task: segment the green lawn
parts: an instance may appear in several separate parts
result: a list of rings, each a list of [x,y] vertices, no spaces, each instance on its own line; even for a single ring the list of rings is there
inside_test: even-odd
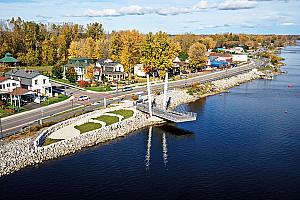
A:
[[[43,72],[50,74],[52,74],[52,67],[54,66],[28,66],[26,67],[20,67],[20,69],[35,70],[39,71],[40,73]]]
[[[45,146],[58,142],[62,140],[63,139],[56,139],[46,138],[44,143],[43,146]]]
[[[97,86],[95,87],[88,87],[84,89],[97,92],[101,92],[112,91],[111,87],[109,86]]]
[[[81,134],[87,132],[98,129],[99,129],[103,126],[101,124],[92,122],[90,122],[77,126],[73,127],[79,130]]]
[[[18,113],[16,109],[16,112],[11,112],[8,110],[0,108],[0,116],[1,118],[9,116],[15,114],[20,113],[28,110],[26,109],[21,107],[20,109],[19,107],[19,111]],[[11,106],[6,106],[7,108],[12,107],[10,108],[15,108]]]
[[[69,80],[65,79],[61,79],[51,78],[51,80],[52,80],[63,83],[73,85],[75,85],[75,83],[70,83]]]
[[[70,97],[61,94],[57,97],[51,97],[49,98],[45,101],[40,104],[43,106],[45,106],[60,102],[65,100],[69,98]]]
[[[117,122],[119,122],[119,118],[115,116],[103,115],[99,117],[94,119],[95,120],[101,121],[106,123],[106,126],[108,126]]]
[[[124,118],[122,119],[126,119],[129,118],[133,116],[134,112],[131,110],[119,109],[121,110],[118,110],[110,112],[111,113],[123,116]]]
[[[0,110],[0,114],[1,118],[14,114],[9,112],[8,111],[1,108]]]

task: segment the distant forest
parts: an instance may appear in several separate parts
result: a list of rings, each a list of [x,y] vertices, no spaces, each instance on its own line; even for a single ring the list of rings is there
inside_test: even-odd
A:
[[[163,32],[143,34],[136,30],[114,31],[108,34],[101,23],[92,23],[85,25],[66,23],[58,25],[38,23],[31,21],[25,21],[20,18],[9,20],[2,20],[0,23],[0,57],[4,56],[6,52],[12,53],[14,57],[21,61],[21,65],[27,66],[54,65],[60,65],[66,63],[70,57],[87,57],[95,59],[106,58],[110,58],[123,64],[128,71],[132,70],[133,65],[139,62],[151,65],[158,64],[164,64],[168,60],[172,59],[178,55],[183,61],[189,57],[189,51],[192,45],[201,43],[202,50],[212,49],[216,47],[228,47],[242,46],[246,49],[256,48],[260,45],[274,48],[282,46],[300,37],[297,36],[279,35],[253,35],[228,33],[211,35],[197,35],[189,33],[180,35],[169,35]],[[151,63],[152,57],[164,57],[161,59],[156,59],[155,63]]]

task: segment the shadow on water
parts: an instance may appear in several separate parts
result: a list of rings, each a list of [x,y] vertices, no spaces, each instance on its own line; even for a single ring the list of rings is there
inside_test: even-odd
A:
[[[158,132],[163,131],[161,132],[165,132],[171,135],[173,135],[179,137],[194,137],[194,133],[191,131],[187,130],[177,127],[178,126],[174,123],[166,123],[168,124],[163,124],[159,126],[156,126],[154,127],[158,129]]]

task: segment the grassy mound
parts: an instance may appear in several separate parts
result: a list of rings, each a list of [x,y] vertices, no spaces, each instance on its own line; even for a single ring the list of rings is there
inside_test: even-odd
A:
[[[126,119],[132,117],[134,113],[134,111],[130,110],[129,110],[122,109],[118,110],[110,112],[111,113],[123,116],[124,118],[122,119]]]
[[[73,127],[79,130],[81,134],[87,132],[98,129],[99,129],[103,126],[101,124],[92,122],[90,122],[77,126]]]
[[[115,116],[103,115],[94,119],[95,120],[101,121],[106,123],[106,126],[108,126],[117,122],[119,122],[119,118]]]

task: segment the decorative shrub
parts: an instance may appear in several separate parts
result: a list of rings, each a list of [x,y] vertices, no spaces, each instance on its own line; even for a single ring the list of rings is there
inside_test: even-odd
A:
[[[84,88],[89,86],[89,82],[82,80],[81,79],[78,83],[79,87],[80,87]]]

